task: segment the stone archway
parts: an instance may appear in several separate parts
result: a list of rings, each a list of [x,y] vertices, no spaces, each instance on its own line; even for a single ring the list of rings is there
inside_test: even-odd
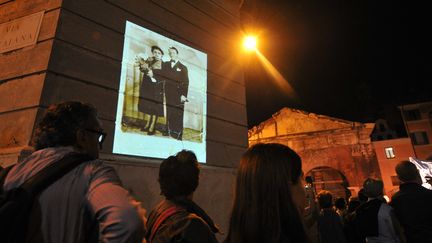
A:
[[[313,183],[316,193],[318,193],[322,190],[326,190],[330,191],[333,195],[334,199],[339,197],[343,197],[347,199],[349,198],[351,193],[348,189],[349,184],[344,174],[338,170],[331,167],[325,166],[316,167],[307,172],[305,176],[311,176],[314,182]]]

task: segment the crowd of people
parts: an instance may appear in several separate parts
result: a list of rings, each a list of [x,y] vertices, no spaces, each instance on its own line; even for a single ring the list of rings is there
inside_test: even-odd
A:
[[[400,243],[408,242],[419,243],[432,242],[432,191],[422,186],[422,180],[416,166],[409,161],[401,161],[395,168],[400,183],[400,190],[394,194],[389,202],[384,196],[384,185],[382,180],[374,178],[368,178],[363,182],[363,187],[359,192],[357,197],[350,197],[347,204],[345,198],[337,198],[335,201],[331,192],[324,190],[319,192],[317,196],[317,209],[319,213],[317,217],[317,235],[309,235],[313,242],[326,243]]]
[[[50,107],[36,129],[34,142],[35,152],[21,162],[0,172],[0,188],[3,193],[25,184],[40,172],[72,155],[85,154],[90,160],[78,163],[62,176],[50,184],[34,198],[28,220],[20,232],[27,242],[144,242],[155,243],[184,242],[195,243],[218,242],[216,235],[221,231],[210,216],[193,200],[194,193],[199,185],[200,169],[196,156],[192,151],[183,150],[163,160],[160,165],[158,182],[164,199],[146,217],[145,211],[123,186],[115,170],[97,158],[106,134],[97,118],[97,111],[93,106],[79,102],[64,102]],[[389,204],[383,196],[383,182],[375,178],[366,179],[357,197],[334,199],[331,191],[314,192],[312,177],[304,178],[301,159],[297,153],[285,145],[271,143],[252,145],[242,157],[237,172],[232,210],[229,219],[229,228],[223,237],[225,243],[308,243],[407,242],[432,243],[432,191],[421,186],[421,178],[414,164],[408,161],[401,161],[396,168],[396,173],[402,185]]]

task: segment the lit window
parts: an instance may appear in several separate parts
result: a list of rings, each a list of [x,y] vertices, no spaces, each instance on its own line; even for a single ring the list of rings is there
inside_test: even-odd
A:
[[[387,147],[389,148],[385,148],[385,151],[387,159],[391,159],[396,157],[395,156],[394,151],[392,147]]]

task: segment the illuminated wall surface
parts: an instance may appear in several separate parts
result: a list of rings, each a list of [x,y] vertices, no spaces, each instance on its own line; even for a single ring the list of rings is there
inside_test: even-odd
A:
[[[380,141],[374,141],[373,144],[377,157],[386,193],[390,196],[399,190],[399,184],[395,170],[396,165],[401,161],[410,159],[408,158],[414,155],[413,147],[409,138],[399,138],[397,139],[386,140]],[[386,149],[391,149],[392,153],[386,153]]]
[[[200,1],[86,0],[13,0],[0,2],[0,28],[18,21],[23,28],[7,28],[14,31],[0,37],[0,49],[0,165],[5,166],[25,157],[36,124],[49,104],[67,100],[76,100],[92,103],[99,111],[99,117],[108,136],[101,153],[101,157],[115,167],[126,187],[150,210],[161,198],[157,178],[160,159],[183,149],[194,150],[203,164],[200,184],[195,195],[197,202],[202,205],[222,228],[226,232],[232,197],[232,186],[236,166],[247,145],[247,131],[245,91],[241,62],[237,55],[239,51],[240,33],[238,18],[239,1],[223,0]],[[150,58],[153,54],[149,48],[158,44],[164,53],[162,60],[168,61],[168,46],[175,46],[179,52],[179,59],[189,70],[188,102],[184,105],[183,135],[180,140],[164,135],[161,131],[166,122],[166,116],[169,98],[162,87],[162,100],[158,100],[163,113],[157,119],[157,131],[152,135],[140,129],[150,116],[137,108],[138,100],[147,97],[140,96],[139,88],[144,74],[133,63],[136,57]],[[30,15],[36,19],[42,11],[40,22],[32,21],[32,26],[19,19]],[[25,42],[15,38],[22,35],[26,36]]]
[[[159,158],[165,158],[182,149],[188,149],[195,152],[200,162],[206,162],[206,120],[207,98],[207,58],[206,54],[130,22],[126,22],[126,27],[122,61],[122,66],[118,100],[113,152],[122,154],[137,155]],[[168,125],[168,118],[171,109],[184,110],[183,114],[176,118],[183,127],[182,139],[177,132],[171,136]],[[169,52],[169,47],[174,47],[178,52],[180,65],[172,65],[173,72],[179,76],[183,74],[184,84],[179,80],[171,80],[165,75],[167,69],[171,68]],[[168,97],[174,94],[168,90],[170,84],[176,90],[182,88],[187,97],[188,102],[182,102],[180,97]],[[152,48],[160,52],[161,57],[156,60],[152,53]],[[148,129],[153,129],[155,134],[149,134],[141,129],[148,125]],[[157,119],[152,128],[151,119]],[[157,114],[157,117],[151,118],[150,114]],[[171,99],[176,99],[176,102],[167,102]],[[144,90],[142,86],[148,86],[148,90]]]
[[[322,174],[314,176],[318,185],[317,190],[325,189],[331,191],[337,195],[342,196],[340,190],[344,187],[340,186],[345,182],[354,195],[361,188],[365,179],[369,177],[375,177],[380,178],[381,174],[376,155],[371,142],[370,135],[374,127],[374,123],[362,123],[349,121],[289,108],[283,108],[269,119],[263,122],[259,125],[249,130],[249,143],[254,144],[260,142],[268,143],[273,142],[284,144],[292,148],[298,153],[302,159],[303,165],[303,170],[306,175],[313,174]],[[345,178],[326,178],[325,173],[314,173],[318,169],[322,171],[322,168],[330,168],[339,172]]]
[[[406,130],[410,137],[412,141],[416,157],[423,160],[432,160],[432,102],[424,102],[422,103],[412,104],[400,106],[398,107],[404,120]]]

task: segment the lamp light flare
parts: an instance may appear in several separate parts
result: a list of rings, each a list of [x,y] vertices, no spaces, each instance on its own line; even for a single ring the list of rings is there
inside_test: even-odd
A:
[[[290,84],[282,75],[270,62],[260,51],[256,50],[256,53],[264,68],[267,72],[274,80],[280,89],[284,91],[289,97],[298,101],[299,99],[298,95]]]
[[[291,85],[283,76],[272,64],[257,48],[257,39],[255,36],[249,35],[250,36],[245,36],[243,43],[244,47],[245,50],[256,53],[257,56],[263,66],[265,71],[271,76],[273,80],[280,89],[289,97],[294,100],[299,101],[299,98],[296,92]]]
[[[252,51],[256,50],[257,41],[256,37],[252,36],[246,36],[244,40],[244,46],[246,50]]]

